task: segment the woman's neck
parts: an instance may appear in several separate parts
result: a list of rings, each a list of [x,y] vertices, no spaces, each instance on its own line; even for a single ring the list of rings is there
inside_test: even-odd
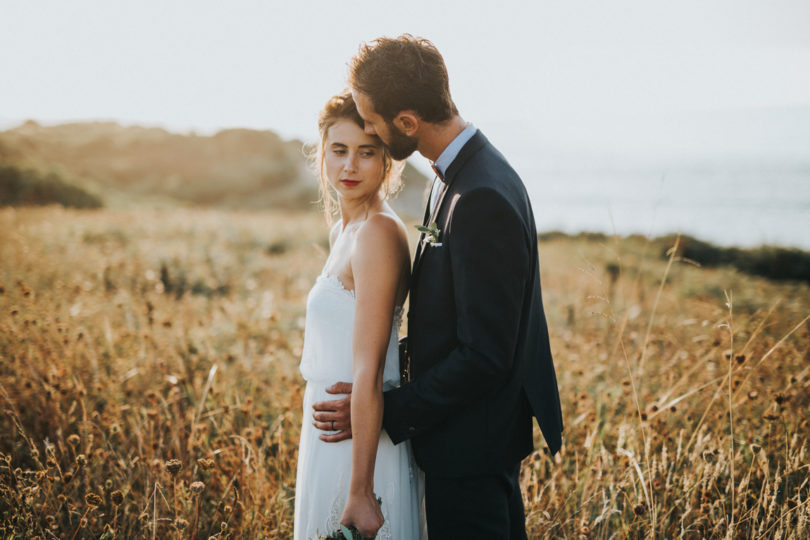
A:
[[[383,201],[377,194],[373,197],[368,199],[358,200],[352,200],[340,199],[339,204],[342,223],[342,228],[345,230],[348,225],[358,223],[365,221],[370,213],[381,208]]]

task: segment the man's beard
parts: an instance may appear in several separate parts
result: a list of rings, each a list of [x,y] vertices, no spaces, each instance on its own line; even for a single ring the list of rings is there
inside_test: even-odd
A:
[[[387,121],[390,141],[385,142],[390,154],[393,159],[398,161],[403,160],[410,156],[417,148],[418,143],[416,138],[410,137],[401,132],[392,122]]]

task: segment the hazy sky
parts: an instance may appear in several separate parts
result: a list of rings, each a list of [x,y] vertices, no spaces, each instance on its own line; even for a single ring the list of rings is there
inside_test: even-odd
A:
[[[810,2],[769,0],[511,1],[389,1],[241,0],[217,1],[3,0],[0,9],[0,127],[7,128],[28,117],[43,121],[107,119],[209,133],[224,127],[239,126],[274,130],[286,137],[313,138],[316,113],[327,98],[345,86],[346,63],[363,40],[408,32],[430,38],[444,55],[451,75],[451,90],[463,116],[485,130],[507,152],[524,152],[535,143],[564,153],[585,150],[625,153],[693,148],[695,144],[743,153],[751,150],[800,153],[810,138],[810,128],[791,121],[793,110],[810,112]],[[760,119],[774,112],[789,137],[760,136],[758,127],[745,125],[708,137],[700,133],[703,118],[725,118],[753,112]]]

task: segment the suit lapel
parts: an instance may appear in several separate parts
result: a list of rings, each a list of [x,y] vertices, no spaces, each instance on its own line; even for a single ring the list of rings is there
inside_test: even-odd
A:
[[[433,212],[430,214],[430,199],[427,203],[423,220],[423,226],[427,226],[434,221],[438,221],[438,217],[441,211],[445,196],[456,178],[457,174],[470,157],[488,142],[480,130],[477,130],[467,143],[463,146],[456,157],[447,169],[444,184]],[[421,233],[419,237],[419,242],[416,248],[412,272],[411,289],[413,296],[413,287],[422,258],[425,234]]]
[[[429,220],[431,216],[430,207],[430,203],[432,191],[434,186],[432,185],[429,193],[428,194],[428,199],[425,205],[425,209],[422,222],[422,226],[428,227],[429,223],[428,219]],[[417,263],[421,257],[423,242],[425,234],[424,232],[421,232],[419,236],[418,242],[415,251],[413,267],[415,268]],[[438,180],[434,179],[434,183]],[[437,205],[438,208],[438,202]]]
[[[429,227],[431,223],[436,222],[444,199],[449,187],[449,183],[443,183],[433,211],[428,218],[426,210],[426,215],[427,219],[423,221],[423,226]],[[414,262],[414,273],[419,265],[426,241],[425,237],[425,233],[421,233],[419,239],[419,244],[417,247]],[[428,200],[428,206],[427,211],[429,209],[430,204]]]

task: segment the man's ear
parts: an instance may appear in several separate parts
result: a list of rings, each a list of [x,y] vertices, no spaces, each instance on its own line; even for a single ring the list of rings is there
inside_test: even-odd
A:
[[[394,125],[404,134],[408,136],[414,136],[419,129],[421,123],[421,119],[413,110],[406,110],[398,113],[393,120]]]

